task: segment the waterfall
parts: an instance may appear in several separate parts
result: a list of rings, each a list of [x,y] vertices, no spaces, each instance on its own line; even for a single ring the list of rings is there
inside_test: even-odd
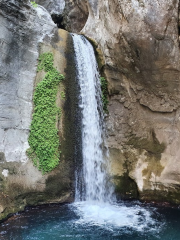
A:
[[[106,157],[103,153],[103,111],[101,99],[101,93],[100,78],[97,64],[95,56],[93,47],[85,37],[80,35],[72,34],[73,38],[74,45],[76,66],[77,72],[77,78],[80,90],[79,108],[81,109],[82,121],[82,156],[83,160],[82,167],[81,171],[77,171],[75,195],[75,200],[78,201],[82,200],[86,201],[90,201],[105,202],[110,201],[110,195],[112,191],[108,188],[107,179],[107,170]]]
[[[93,48],[84,36],[72,34],[74,46],[76,67],[77,71],[76,76],[79,87],[79,107],[81,114],[82,148],[82,164],[80,159],[77,159],[76,181],[75,198],[75,202],[71,205],[70,205],[80,218],[75,222],[78,224],[83,224],[103,226],[108,229],[125,227],[128,226],[139,231],[155,226],[155,222],[151,216],[151,213],[146,209],[136,205],[135,206],[127,207],[123,202],[117,203],[113,196],[113,189],[107,177],[108,175],[108,164],[103,137],[103,112],[101,100],[101,93],[100,78]]]

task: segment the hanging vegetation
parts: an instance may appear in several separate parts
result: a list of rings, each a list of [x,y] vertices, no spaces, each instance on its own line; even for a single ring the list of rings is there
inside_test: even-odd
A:
[[[33,101],[34,101],[34,109],[33,118],[30,129],[29,142],[30,148],[27,152],[28,156],[32,159],[35,166],[44,173],[49,172],[55,168],[59,164],[60,156],[60,144],[58,135],[58,131],[56,125],[57,116],[60,117],[61,113],[61,109],[56,106],[56,100],[58,89],[59,84],[65,77],[61,74],[54,68],[53,63],[54,61],[52,53],[43,53],[39,58],[38,71],[45,70],[46,74],[43,80],[39,83],[35,89]]]

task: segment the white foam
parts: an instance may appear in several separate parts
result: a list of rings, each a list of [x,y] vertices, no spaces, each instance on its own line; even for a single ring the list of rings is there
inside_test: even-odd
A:
[[[85,201],[86,202],[76,202],[71,205],[76,214],[81,218],[75,222],[78,224],[90,224],[99,226],[104,227],[109,229],[116,228],[120,229],[121,228],[128,228],[133,229],[137,231],[142,231],[146,230],[155,231],[159,229],[157,222],[153,219],[151,211],[144,208],[140,206],[136,205],[128,207],[123,204],[117,204],[113,205],[108,203],[93,202],[89,202]]]

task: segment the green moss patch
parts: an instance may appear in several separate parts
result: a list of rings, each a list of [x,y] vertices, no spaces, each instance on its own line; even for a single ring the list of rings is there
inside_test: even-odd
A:
[[[107,107],[109,102],[108,99],[108,85],[107,81],[104,77],[100,77],[101,85],[102,96],[103,108],[104,112],[108,113],[108,111]]]
[[[53,66],[54,59],[52,53],[43,53],[39,58],[38,71],[45,70],[46,74],[43,80],[39,83],[37,85],[35,89],[33,101],[34,101],[34,109],[33,118],[30,129],[29,142],[30,147],[27,151],[28,156],[32,159],[35,166],[44,173],[52,171],[59,163],[60,157],[60,144],[58,134],[58,129],[56,128],[56,124],[57,116],[60,116],[61,109],[56,106],[56,100],[58,89],[59,84],[65,77],[56,70]]]

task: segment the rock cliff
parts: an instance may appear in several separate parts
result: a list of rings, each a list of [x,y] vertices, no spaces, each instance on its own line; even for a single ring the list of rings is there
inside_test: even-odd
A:
[[[72,197],[74,145],[77,135],[72,135],[72,129],[77,127],[75,115],[76,109],[76,88],[74,80],[75,73],[71,37],[65,30],[58,30],[57,26],[72,32],[80,32],[89,38],[94,45],[98,59],[101,73],[108,80],[109,98],[109,113],[106,117],[107,135],[111,165],[111,175],[116,187],[116,193],[125,198],[138,198],[144,200],[166,201],[180,204],[180,109],[180,80],[179,23],[179,1],[175,0],[162,1],[158,0],[63,0],[37,0],[36,2],[43,6],[33,7],[28,0],[0,0],[0,52],[0,94],[1,98],[0,109],[0,219],[4,217],[9,213],[18,211],[29,205],[60,201],[70,201]],[[41,75],[36,75],[37,61],[39,54],[48,51],[53,52],[57,69],[64,74],[68,80],[65,84],[66,94],[66,99],[57,102],[63,108],[64,116],[58,126],[59,134],[64,152],[60,166],[50,174],[42,175],[27,158],[26,153],[28,146],[29,127],[32,119],[33,105],[32,99],[34,88]]]
[[[69,102],[75,102],[74,97],[75,93],[74,80],[71,76],[74,76],[73,67],[69,67],[69,58],[73,66],[73,49],[70,35],[66,31],[58,29],[52,20],[50,15],[42,6],[33,7],[29,1],[13,0],[4,0],[0,2],[0,52],[0,94],[1,98],[0,105],[0,219],[11,213],[23,210],[25,206],[53,202],[71,201],[73,196],[72,191],[73,179],[74,139],[75,137],[71,129],[75,129],[72,122],[76,122],[73,118],[74,114],[73,104],[69,105]],[[32,118],[33,106],[33,93],[36,83],[42,80],[42,73],[36,75],[37,61],[39,54],[44,52],[52,52],[54,56],[54,64],[58,71],[66,76],[66,80],[59,90],[57,101],[57,105],[62,108],[62,115],[61,120],[57,124],[63,150],[61,157],[61,164],[52,172],[44,175],[34,167],[32,161],[28,160],[26,152],[29,146],[28,141],[29,131]],[[61,96],[62,86],[66,96],[62,98]]]
[[[108,80],[109,86],[109,115],[107,118],[108,141],[114,177],[118,189],[124,192],[124,196],[132,198],[138,194],[140,199],[164,201],[168,201],[176,203],[180,203],[180,193],[179,189],[180,183],[180,153],[179,149],[180,139],[179,121],[180,117],[180,97],[179,93],[180,89],[180,65],[179,38],[178,21],[179,13],[178,11],[179,1],[173,0],[163,1],[157,0],[153,1],[147,0],[128,0],[120,1],[116,0],[110,1],[98,0],[100,1],[89,1],[89,16],[85,26],[81,31],[87,36],[94,39],[98,44],[98,48],[102,51],[104,58],[104,62],[103,71]],[[129,180],[129,186],[126,190],[127,183],[123,186],[124,179]],[[134,182],[137,186],[138,192],[134,193]]]
[[[106,118],[107,128],[108,132],[107,137],[112,165],[112,177],[116,185],[116,190],[122,197],[129,198],[139,198],[145,200],[168,201],[180,204],[180,193],[179,189],[180,183],[180,153],[179,149],[180,139],[179,121],[180,117],[180,97],[179,93],[180,89],[180,76],[179,72],[180,68],[179,37],[179,1],[175,0],[162,1],[158,0],[153,1],[149,0],[90,0],[86,1],[76,0],[67,0],[64,9],[64,27],[73,32],[80,32],[94,41],[102,75],[106,76],[109,86],[109,114]],[[79,9],[81,9],[81,13],[84,17],[80,18]]]

